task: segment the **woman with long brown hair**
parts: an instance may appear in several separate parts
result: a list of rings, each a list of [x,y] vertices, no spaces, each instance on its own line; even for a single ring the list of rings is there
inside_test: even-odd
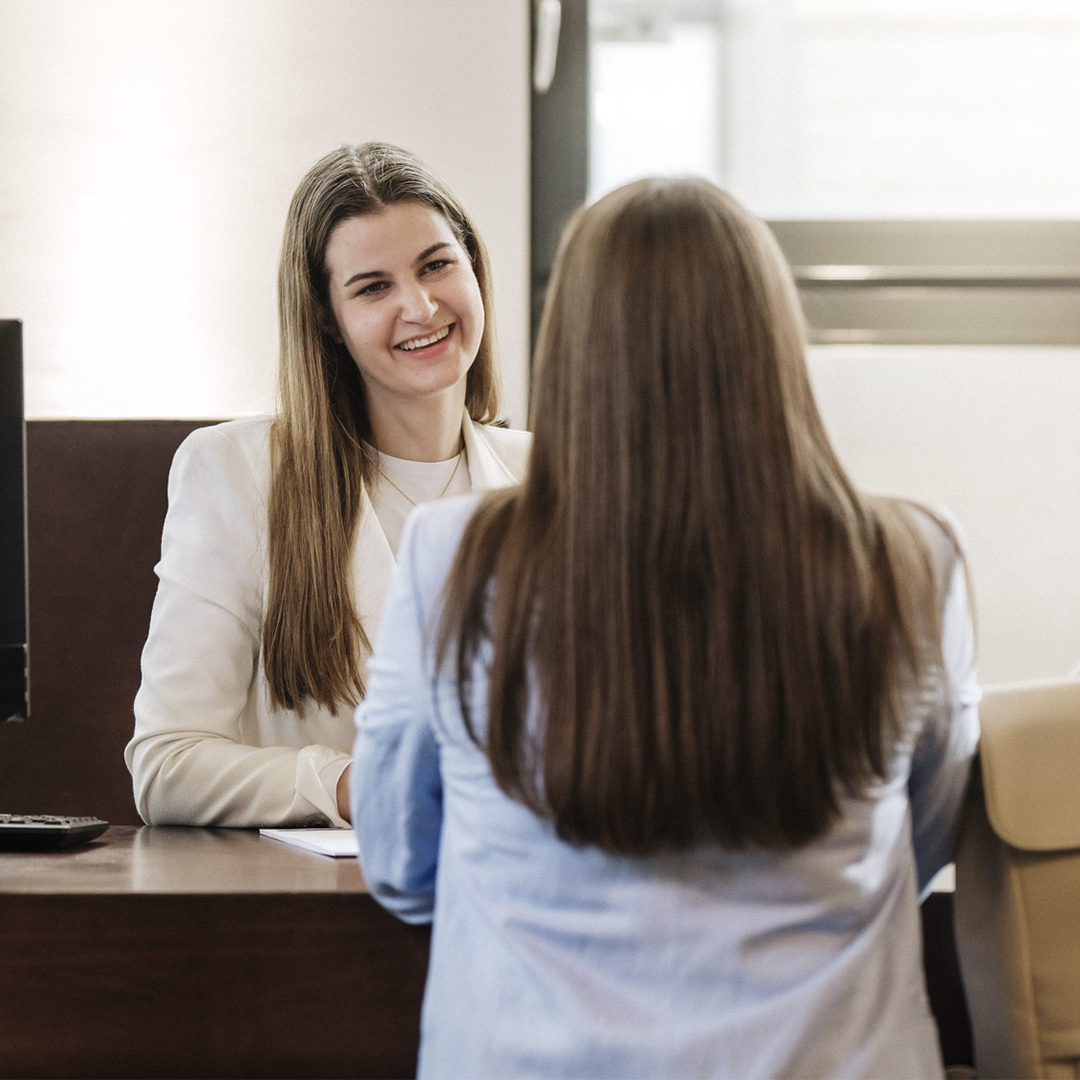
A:
[[[365,879],[377,899],[403,919],[434,924],[419,1057],[421,1076],[931,1076],[942,1067],[921,966],[917,897],[950,856],[960,799],[977,738],[977,689],[963,564],[951,528],[934,513],[857,491],[832,450],[810,390],[799,305],[788,270],[766,226],[704,180],[647,180],[610,193],[571,222],[558,255],[537,346],[532,459],[523,485],[423,509],[410,520],[388,601],[354,749],[353,806]]]
[[[499,391],[489,259],[479,232],[458,199],[415,156],[386,143],[369,143],[337,149],[317,161],[299,183],[288,210],[278,274],[279,408],[276,416],[240,420],[198,430],[178,449],[171,473],[157,592],[135,706],[136,728],[126,753],[140,812],[147,822],[210,825],[347,824],[352,712],[365,693],[366,665],[405,518],[419,502],[514,482],[524,473],[530,436],[497,427]]]

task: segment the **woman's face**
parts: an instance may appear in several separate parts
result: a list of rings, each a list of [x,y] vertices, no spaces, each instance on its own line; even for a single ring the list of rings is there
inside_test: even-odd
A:
[[[345,344],[363,378],[368,406],[373,413],[435,395],[464,392],[464,379],[476,356],[485,322],[481,293],[468,256],[442,213],[427,204],[411,200],[392,204],[380,212],[343,220],[331,232],[326,251],[330,302],[340,340]]]

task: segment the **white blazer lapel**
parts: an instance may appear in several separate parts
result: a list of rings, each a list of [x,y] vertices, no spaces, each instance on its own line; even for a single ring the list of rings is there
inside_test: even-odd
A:
[[[516,478],[494,452],[480,430],[465,411],[463,419],[462,430],[470,476],[472,490],[484,490],[506,486],[516,483]]]

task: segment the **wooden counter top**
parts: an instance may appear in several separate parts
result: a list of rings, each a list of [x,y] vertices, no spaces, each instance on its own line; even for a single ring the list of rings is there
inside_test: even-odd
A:
[[[56,852],[0,852],[0,893],[92,894],[185,893],[367,893],[359,866],[355,858],[334,858],[303,850],[259,834],[257,830],[208,828],[112,826],[91,843]]]

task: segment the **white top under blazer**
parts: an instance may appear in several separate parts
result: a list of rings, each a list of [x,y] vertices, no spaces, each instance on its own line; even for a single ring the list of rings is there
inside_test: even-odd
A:
[[[348,762],[355,732],[352,707],[331,711],[308,703],[303,715],[272,706],[261,660],[261,638],[268,591],[267,517],[270,417],[257,417],[196,429],[177,450],[170,472],[158,586],[142,660],[142,682],[135,700],[135,732],[125,751],[139,813],[147,823],[249,827],[312,824],[346,825],[337,812],[336,785]],[[374,642],[395,560],[390,543],[365,490],[352,560],[353,597],[364,632]],[[531,438],[528,433],[474,424],[465,414],[462,431],[472,490],[511,485],[524,476]]]

